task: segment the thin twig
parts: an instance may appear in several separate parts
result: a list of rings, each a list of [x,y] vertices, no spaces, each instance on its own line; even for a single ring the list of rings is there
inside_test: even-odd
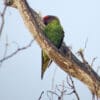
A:
[[[87,46],[88,40],[88,37],[85,42],[84,50],[84,52]]]
[[[84,52],[87,46],[88,41],[88,37],[85,42],[85,45],[83,49],[81,49],[77,52],[81,58],[84,64],[87,64],[87,62],[84,56]]]
[[[8,48],[8,36],[6,36],[6,40],[4,53],[3,56],[3,58],[5,58],[7,54]],[[0,63],[0,66],[2,66],[2,63]]]
[[[80,49],[78,52],[78,53],[82,60],[84,64],[87,64],[87,61],[86,61],[83,53],[83,49]]]
[[[52,94],[57,96],[58,98],[59,96],[56,92],[48,90],[47,92],[47,96],[48,96],[49,100],[54,100],[50,98],[52,97],[50,96],[49,95],[50,92],[52,96]]]
[[[0,28],[0,38],[3,30],[3,29],[5,21],[4,18],[6,12],[7,6],[8,5],[5,5],[3,10],[1,14],[0,13],[2,22]]]
[[[42,96],[44,93],[44,91],[42,91],[40,95],[38,100],[41,100]]]
[[[68,81],[68,76],[67,79],[67,83],[72,90],[73,91],[67,94],[70,95],[74,93],[77,99],[78,100],[80,100],[79,96],[76,90],[73,79],[72,79],[71,75],[69,75],[69,79]],[[70,83],[69,81],[70,80]]]
[[[47,95],[49,98],[49,100],[53,100],[52,95],[58,96],[57,97],[58,99],[56,100],[63,100],[64,95],[66,95],[67,90],[65,86],[64,82],[64,80],[62,85],[56,85],[56,90],[58,91],[50,91],[52,90],[47,91]],[[51,95],[50,97],[48,93],[52,94]]]
[[[0,63],[1,63],[10,58],[17,54],[19,52],[28,48],[32,45],[33,41],[32,39],[31,42],[27,45],[21,48],[17,48],[17,50],[5,57],[1,59],[0,58]]]
[[[98,57],[94,57],[92,60],[92,62],[90,66],[92,67],[94,63],[97,58]]]

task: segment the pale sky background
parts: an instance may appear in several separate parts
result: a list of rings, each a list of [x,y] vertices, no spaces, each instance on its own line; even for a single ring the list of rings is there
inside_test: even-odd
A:
[[[100,65],[100,45],[99,47],[100,39],[100,0],[28,0],[29,3],[32,8],[41,13],[41,16],[50,15],[54,15],[58,16],[60,20],[65,32],[65,36],[64,41],[71,47],[74,54],[81,48],[84,48],[86,39],[88,38],[87,48],[85,50],[85,56],[88,62],[91,63],[92,59],[95,57],[99,58],[95,61],[94,66],[95,71],[96,67]],[[24,51],[19,52],[19,53],[10,59],[4,62],[0,68],[0,100],[37,100],[40,95],[41,91],[45,91],[45,93],[42,98],[42,100],[48,100],[46,92],[47,90],[51,90],[52,84],[52,80],[55,69],[56,69],[54,85],[58,85],[62,83],[66,78],[66,73],[59,68],[54,62],[46,72],[44,76],[44,79],[42,81],[40,76],[41,74],[41,49],[35,40],[33,44],[31,47]],[[32,36],[28,30],[25,26],[21,17],[19,13],[16,9],[10,8],[8,8],[5,18],[5,25],[0,41],[0,59],[1,59],[4,53],[5,48],[6,36],[8,37],[8,41],[9,45],[8,49],[7,54],[9,54],[16,50],[17,46],[22,47],[27,44],[32,40]],[[91,100],[91,94],[90,92],[85,85],[78,81],[78,80],[74,79],[75,84],[79,95],[81,100]],[[69,96],[65,96],[65,99],[70,100],[76,100],[76,97],[73,95]],[[2,0],[0,0],[0,10],[1,12],[2,4]],[[57,100],[56,97],[55,100]]]

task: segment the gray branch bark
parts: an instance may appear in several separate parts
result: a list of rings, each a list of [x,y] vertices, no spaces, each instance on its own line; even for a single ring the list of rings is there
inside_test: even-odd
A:
[[[20,14],[21,15],[26,26],[29,30],[32,35],[38,43],[42,49],[46,50],[45,51],[48,55],[54,62],[58,64],[59,67],[67,73],[68,73],[82,82],[86,84],[93,94],[94,94],[99,97],[100,97],[100,78],[97,74],[91,67],[88,63],[82,63],[79,59],[78,60],[75,56],[71,51],[65,44],[64,42],[61,47],[59,51],[45,36],[44,37],[43,30],[45,26],[42,22],[41,18],[35,11],[30,8],[26,0],[7,0],[6,4],[13,7],[17,8]]]

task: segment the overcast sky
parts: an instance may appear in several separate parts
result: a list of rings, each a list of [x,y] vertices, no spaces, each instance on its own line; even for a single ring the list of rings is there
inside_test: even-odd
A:
[[[100,45],[99,47],[100,39],[100,0],[41,0],[28,0],[28,2],[33,9],[34,9],[42,15],[40,16],[50,15],[54,15],[58,16],[63,27],[65,33],[65,37],[64,40],[68,46],[72,48],[73,53],[77,55],[76,53],[80,48],[84,48],[85,44],[85,42],[88,38],[87,46],[84,53],[87,60],[90,64],[94,57],[95,57],[99,58],[95,61],[94,66],[95,71],[96,67],[100,65]],[[50,66],[46,72],[42,81],[41,78],[41,49],[35,40],[31,47],[24,51],[19,52],[18,54],[3,63],[1,68],[0,69],[0,100],[37,100],[40,95],[41,91],[45,91],[45,93],[42,100],[48,100],[46,92],[47,90],[51,90],[52,86],[52,79],[55,71],[55,75],[54,86],[57,85],[62,84],[63,80],[64,81],[66,85],[66,73],[63,71],[54,63]],[[5,25],[0,41],[0,59],[1,59],[4,53],[5,49],[6,37],[8,38],[8,45],[9,43],[7,54],[9,54],[16,50],[17,47],[22,47],[26,45],[33,39],[31,34],[28,30],[24,24],[22,19],[19,13],[16,9],[12,8],[8,8],[5,18]],[[81,100],[91,100],[91,94],[90,92],[84,84],[75,79],[74,80]],[[65,96],[66,99],[71,100],[76,99],[74,95],[70,96]],[[0,1],[0,12],[1,10],[2,4],[1,0]]]

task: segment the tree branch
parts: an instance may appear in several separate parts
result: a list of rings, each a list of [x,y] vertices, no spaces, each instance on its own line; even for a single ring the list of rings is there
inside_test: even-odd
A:
[[[12,57],[18,53],[19,52],[25,50],[30,47],[31,47],[31,46],[33,42],[33,40],[31,40],[29,44],[23,47],[19,48],[19,47],[13,52],[7,56],[6,57],[6,53],[5,52],[4,56],[1,60],[0,58],[0,64],[1,66],[3,62],[8,59]],[[7,46],[5,51],[6,52],[7,52]]]
[[[45,50],[45,51],[48,55],[54,62],[58,64],[59,67],[67,73],[68,73],[74,77],[75,77],[87,85],[91,91],[91,92],[95,94],[99,97],[100,97],[100,78],[97,74],[91,67],[88,63],[83,63],[75,57],[75,56],[67,46],[63,43],[61,48],[60,49],[59,51],[44,35],[43,32],[44,27],[45,27],[43,23],[42,22],[41,18],[35,11],[30,8],[26,0],[7,0],[7,5],[14,7],[15,7],[19,10],[20,14],[21,15],[26,26],[29,30],[33,37],[37,36],[36,37],[36,40],[42,49]],[[11,2],[9,4],[9,1],[13,1]]]
[[[0,27],[0,39],[1,37],[2,32],[4,25],[5,22],[4,17],[6,12],[7,6],[5,5],[3,10],[1,14],[0,12],[1,22],[2,20]]]

